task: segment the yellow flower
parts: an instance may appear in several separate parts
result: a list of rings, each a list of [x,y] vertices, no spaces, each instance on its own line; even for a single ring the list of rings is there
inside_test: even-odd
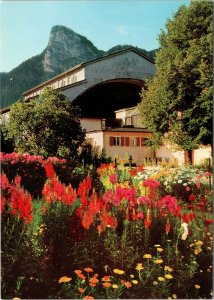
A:
[[[121,274],[119,275],[124,274],[124,271],[119,269],[115,269],[112,271],[116,274]]]
[[[162,252],[163,250],[163,248],[157,248],[158,253],[159,252]]]
[[[132,280],[133,285],[134,284],[138,284],[138,281],[136,280]]]
[[[148,258],[146,259],[152,258],[151,254],[146,254],[142,257],[144,258]]]
[[[194,244],[197,246],[199,246],[203,245],[203,242],[199,240],[200,241],[198,241]]]
[[[139,271],[143,270],[144,268],[142,265],[142,263],[138,263],[135,269]]]
[[[200,285],[196,284],[195,287],[196,289],[200,289]]]
[[[64,276],[60,278],[58,282],[61,283],[69,282],[73,279],[70,277]]]
[[[172,297],[173,299],[177,299],[177,295],[175,294],[173,294]]]
[[[134,278],[134,275],[131,274],[130,277],[133,278]]]
[[[202,249],[200,248],[198,248],[194,250],[194,254],[197,255],[201,253],[202,251]]]
[[[164,269],[165,271],[172,272],[174,270],[168,266],[165,266]]]
[[[154,263],[159,264],[163,263],[163,260],[161,259],[157,259],[159,260],[155,260]]]
[[[154,247],[161,247],[161,245],[157,244],[158,245],[154,245]]]
[[[153,285],[158,285],[158,283],[159,282],[155,281],[154,280]]]
[[[159,282],[160,281],[164,281],[165,279],[162,277],[158,277]]]
[[[21,300],[21,298],[15,297],[11,300]]]
[[[170,279],[174,278],[173,277],[171,274],[167,274],[166,273],[165,278]]]
[[[118,289],[119,286],[117,284],[113,284],[112,287],[112,288],[117,289]]]

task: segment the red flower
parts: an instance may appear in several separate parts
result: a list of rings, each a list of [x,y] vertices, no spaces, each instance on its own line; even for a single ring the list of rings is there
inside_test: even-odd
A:
[[[165,226],[165,230],[166,234],[168,234],[170,230],[170,224],[168,222]]]
[[[5,212],[4,211],[4,210],[6,203],[6,199],[2,194],[1,199],[1,213]]]
[[[150,218],[148,218],[144,220],[144,222],[145,228],[149,228],[151,224],[151,222]]]
[[[89,176],[87,176],[85,180],[81,183],[80,184],[78,188],[77,194],[80,196],[87,196],[92,187],[91,180]]]
[[[112,216],[105,211],[102,211],[100,216],[99,218],[101,222],[97,227],[98,232],[100,233],[104,231],[105,231],[105,230],[107,226],[109,227],[116,228],[117,224],[117,220]]]
[[[143,183],[143,186],[148,187],[152,189],[153,189],[157,188],[160,184],[160,182],[150,178],[146,179]]]
[[[137,170],[135,169],[131,169],[130,171],[129,169],[130,176],[135,176],[137,174]]]
[[[5,208],[6,203],[8,203],[9,210],[11,214],[16,215],[17,213],[17,217],[24,220],[27,224],[31,222],[32,218],[32,199],[30,194],[25,192],[20,186],[20,182],[21,178],[20,176],[16,176],[14,180],[14,183],[9,186],[8,194],[7,195],[5,199],[3,196],[3,201],[1,204],[1,210],[4,211],[4,206]]]
[[[187,215],[185,212],[182,216],[183,221],[186,223],[188,223],[190,219],[188,215]]]
[[[191,220],[195,219],[195,216],[193,212],[191,211],[189,214],[189,219]]]
[[[196,199],[196,195],[192,194],[189,196],[189,199],[191,202],[195,200]]]
[[[47,178],[51,178],[54,177],[55,174],[54,170],[53,165],[51,162],[47,162],[45,165],[46,176]]]
[[[7,189],[9,186],[9,182],[7,177],[6,174],[1,174],[1,187],[2,191]]]
[[[213,220],[211,219],[206,219],[205,222],[206,225],[209,225],[213,223]]]
[[[181,215],[181,207],[179,204],[176,209],[173,211],[175,212],[173,212],[175,217],[180,217]]]

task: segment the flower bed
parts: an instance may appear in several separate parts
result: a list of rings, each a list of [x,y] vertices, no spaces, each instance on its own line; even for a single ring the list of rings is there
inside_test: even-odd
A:
[[[8,182],[6,175],[2,175],[2,190],[3,194],[2,213],[3,242],[10,246],[2,249],[3,275],[2,294],[4,298],[20,297],[25,298],[107,299],[124,298],[128,299],[177,298],[189,299],[200,298],[212,298],[212,216],[211,193],[206,180],[210,174],[196,171],[185,177],[186,173],[179,177],[179,169],[153,172],[139,168],[131,169],[111,164],[102,166],[97,169],[103,188],[95,190],[91,178],[87,175],[76,189],[64,183],[56,176],[53,164],[50,162],[45,164],[46,181],[42,190],[43,197],[37,205],[37,210],[32,205],[30,194],[22,189],[19,177],[15,177],[14,182]],[[182,179],[184,191],[190,194],[183,199],[167,192],[165,181],[172,182]]]

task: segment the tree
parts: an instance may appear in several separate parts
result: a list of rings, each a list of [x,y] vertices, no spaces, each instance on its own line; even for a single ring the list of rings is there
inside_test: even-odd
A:
[[[165,136],[185,150],[195,149],[201,145],[212,144],[212,96],[213,92],[212,65],[212,1],[192,1],[188,7],[182,6],[175,15],[173,20],[168,20],[166,24],[166,32],[162,31],[159,37],[159,41],[161,46],[160,50],[156,55],[156,61],[157,73],[153,79],[147,83],[147,89],[142,91],[142,100],[139,105],[139,109],[148,128],[154,132],[153,140],[155,144],[160,144],[162,136]]]
[[[9,121],[6,125],[6,139],[15,139],[15,149],[19,152],[26,152],[33,154],[46,156],[54,156],[70,158],[74,158],[78,154],[78,149],[83,142],[85,137],[85,133],[82,129],[80,121],[80,110],[76,107],[73,106],[71,102],[67,100],[65,96],[56,91],[51,88],[45,88],[38,99],[32,99],[31,101],[27,102],[23,100],[16,102],[11,108]]]

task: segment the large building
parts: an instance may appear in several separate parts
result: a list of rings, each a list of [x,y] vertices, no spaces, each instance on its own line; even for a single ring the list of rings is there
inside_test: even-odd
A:
[[[162,145],[158,150],[154,151],[146,145],[145,141],[151,137],[152,133],[144,127],[142,118],[138,112],[137,105],[140,101],[140,94],[141,90],[144,86],[145,80],[155,75],[155,66],[152,60],[137,50],[130,48],[104,57],[80,64],[23,93],[23,97],[28,101],[33,98],[37,97],[45,87],[49,86],[62,92],[68,99],[81,108],[82,120],[81,118],[82,127],[86,129],[87,137],[92,144],[105,149],[107,155],[113,158],[118,157],[126,159],[131,155],[134,163],[135,162],[139,165],[143,164],[145,159],[152,158],[177,160],[180,163],[187,161],[187,154],[183,151],[176,151],[168,145]],[[192,153],[192,159],[194,163],[198,163],[205,158],[211,157],[211,151],[209,147],[201,150],[194,150]],[[4,115],[4,120],[8,119],[9,107],[1,111]]]

